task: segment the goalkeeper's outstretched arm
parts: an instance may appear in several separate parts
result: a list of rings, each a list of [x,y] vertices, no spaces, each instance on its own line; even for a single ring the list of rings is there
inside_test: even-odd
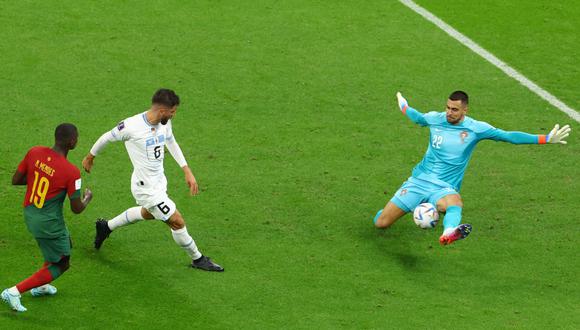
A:
[[[423,126],[427,125],[427,121],[424,118],[424,114],[415,109],[409,106],[407,100],[402,96],[400,92],[397,92],[396,97],[397,95],[398,104],[399,108],[404,115],[405,115],[411,120],[415,123],[416,123]]]
[[[570,126],[566,125],[560,128],[559,124],[556,124],[548,135],[540,134],[540,135],[514,131],[506,131],[496,128],[483,133],[488,136],[483,137],[491,140],[507,142],[514,144],[568,144],[565,140],[569,135],[571,130]]]

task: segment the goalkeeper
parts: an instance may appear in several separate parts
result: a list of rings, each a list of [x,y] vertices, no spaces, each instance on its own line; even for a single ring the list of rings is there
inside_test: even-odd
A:
[[[415,123],[421,126],[428,126],[430,130],[430,142],[422,161],[413,168],[411,177],[401,186],[383,209],[378,211],[374,219],[375,226],[379,228],[387,228],[408,212],[412,212],[417,205],[424,202],[428,202],[436,206],[438,211],[445,214],[443,221],[444,230],[438,241],[443,245],[448,245],[457,240],[466,238],[472,230],[471,224],[461,224],[463,202],[459,194],[464,174],[473,151],[478,142],[485,139],[507,142],[514,144],[566,144],[565,138],[569,135],[571,129],[568,124],[561,128],[557,124],[548,135],[538,135],[512,131],[505,131],[494,127],[487,123],[475,120],[467,116],[468,108],[468,95],[462,91],[455,91],[448,98],[445,112],[431,112],[424,114],[409,106],[406,99],[402,97],[401,93],[397,93],[399,107],[403,114]]]

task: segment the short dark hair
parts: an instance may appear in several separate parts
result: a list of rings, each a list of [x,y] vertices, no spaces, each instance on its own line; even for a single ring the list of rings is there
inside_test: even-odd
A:
[[[163,89],[163,88],[156,91],[152,98],[152,104],[157,104],[166,106],[172,108],[179,105],[180,104],[180,100],[178,95],[176,95],[174,91],[169,89]]]
[[[468,105],[469,103],[469,99],[468,94],[462,91],[455,91],[449,95],[449,100],[455,101],[460,100],[464,105]]]
[[[68,143],[73,140],[73,139],[78,137],[78,131],[76,126],[72,124],[68,123],[63,123],[59,125],[58,125],[55,130],[55,140],[57,144],[64,144]]]

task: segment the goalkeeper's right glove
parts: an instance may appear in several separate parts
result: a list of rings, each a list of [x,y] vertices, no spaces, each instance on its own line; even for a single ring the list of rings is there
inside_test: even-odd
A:
[[[399,107],[402,112],[405,113],[408,107],[409,107],[408,104],[407,100],[404,98],[400,92],[397,92],[396,95],[398,102]]]
[[[561,128],[560,129],[559,124],[556,124],[549,134],[547,135],[546,139],[547,143],[554,143],[567,144],[567,141],[564,141],[565,138],[569,136],[569,131],[570,133],[571,129],[569,125],[566,125]]]

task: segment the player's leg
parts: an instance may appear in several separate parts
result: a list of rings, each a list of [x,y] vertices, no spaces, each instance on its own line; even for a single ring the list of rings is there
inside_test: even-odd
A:
[[[47,268],[50,273],[52,277],[50,283],[59,277],[70,268],[70,255],[65,255],[67,256],[62,256],[58,262],[45,262],[43,267]],[[32,296],[36,296],[55,295],[57,292],[57,288],[50,284],[47,283],[42,285],[35,287],[30,290]],[[20,292],[20,288],[17,284],[17,286]],[[26,290],[24,287],[21,289]],[[35,285],[34,283],[29,285]]]
[[[187,230],[184,219],[179,211],[175,210],[171,216],[167,219],[166,223],[171,229],[172,236],[174,240],[192,259],[192,260],[196,260],[202,257],[202,255],[199,251],[194,240],[190,235]]]
[[[118,228],[132,224],[147,219],[154,219],[154,217],[144,208],[140,206],[136,206],[128,209],[112,219],[108,221],[104,219],[98,219],[95,224],[96,230],[96,234],[95,238],[94,245],[96,249],[100,249],[105,239],[107,239],[111,233],[113,231]]]
[[[44,239],[38,238],[36,239],[45,259],[45,263],[41,269],[16,285],[2,292],[2,299],[10,305],[15,310],[21,312],[26,311],[25,307],[21,305],[20,300],[21,294],[39,287],[43,288],[30,293],[37,296],[49,294],[51,295],[56,293],[56,288],[49,284],[62,275],[65,271],[69,269],[70,249],[71,249],[70,238],[67,234],[55,239]]]
[[[194,240],[188,232],[186,226],[185,221],[180,212],[176,209],[176,205],[168,196],[164,196],[160,202],[147,210],[154,218],[162,220],[170,227],[173,239],[192,259],[192,267],[210,271],[215,271],[222,272],[223,268],[213,262],[207,257],[202,255],[197,246]]]
[[[461,224],[463,203],[460,195],[455,191],[451,189],[447,189],[437,195],[440,196],[434,196],[437,208],[440,213],[445,215],[443,219],[443,226],[444,228],[443,233],[440,238],[440,243],[443,245],[447,245],[452,243],[457,240],[465,238],[468,236],[472,228],[470,224]]]
[[[394,203],[389,201],[385,207],[377,213],[374,219],[374,225],[378,228],[388,228],[400,218],[406,214],[407,212],[403,210]]]
[[[180,212],[177,209],[174,214],[168,219],[167,223],[170,227],[175,242],[185,250],[192,259],[192,267],[204,270],[222,272],[224,269],[219,265],[213,262],[210,258],[205,256],[200,253],[193,239],[188,232],[185,225],[185,222]]]
[[[378,211],[373,221],[375,226],[378,228],[387,228],[393,224],[404,215],[412,210],[422,201],[424,192],[423,192],[422,188],[412,182],[406,181],[395,193],[384,209]]]

